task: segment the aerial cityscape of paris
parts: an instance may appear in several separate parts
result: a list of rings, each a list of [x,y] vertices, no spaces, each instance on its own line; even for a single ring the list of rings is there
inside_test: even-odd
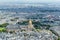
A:
[[[0,0],[0,40],[60,40],[60,0]]]

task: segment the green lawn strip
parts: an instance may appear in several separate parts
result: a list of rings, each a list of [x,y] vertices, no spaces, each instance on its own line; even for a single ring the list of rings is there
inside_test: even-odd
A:
[[[2,27],[0,27],[0,32],[5,32],[6,30],[6,28]]]

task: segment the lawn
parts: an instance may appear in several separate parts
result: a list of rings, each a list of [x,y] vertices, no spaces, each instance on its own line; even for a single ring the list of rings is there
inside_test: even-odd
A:
[[[0,27],[0,32],[5,32],[6,30],[6,28]]]

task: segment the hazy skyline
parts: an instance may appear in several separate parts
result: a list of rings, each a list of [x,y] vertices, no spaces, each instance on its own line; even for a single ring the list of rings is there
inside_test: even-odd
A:
[[[60,0],[0,0],[0,3],[59,3],[60,1]]]

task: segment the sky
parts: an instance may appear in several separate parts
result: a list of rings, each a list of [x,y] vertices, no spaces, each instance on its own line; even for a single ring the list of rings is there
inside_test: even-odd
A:
[[[60,1],[60,0],[0,0],[0,3],[59,3]]]

